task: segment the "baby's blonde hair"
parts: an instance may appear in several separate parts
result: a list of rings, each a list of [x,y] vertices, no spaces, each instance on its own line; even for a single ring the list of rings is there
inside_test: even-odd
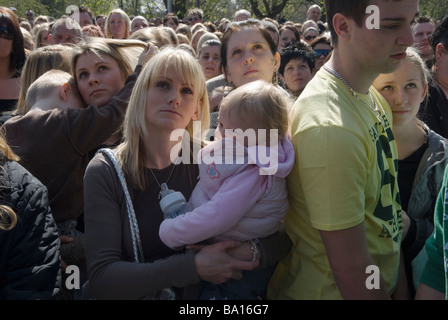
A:
[[[263,80],[258,80],[243,85],[233,90],[222,100],[220,108],[220,117],[226,114],[235,113],[240,117],[256,121],[265,130],[278,129],[278,138],[280,139],[287,135],[289,131],[289,99],[285,98],[284,93],[276,86]]]

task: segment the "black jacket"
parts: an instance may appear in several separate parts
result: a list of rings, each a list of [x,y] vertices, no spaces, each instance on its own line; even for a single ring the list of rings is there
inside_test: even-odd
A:
[[[448,138],[448,100],[445,95],[441,88],[436,84],[434,80],[430,80],[428,84],[428,93],[425,99],[421,104],[418,116],[421,120],[427,124],[429,128],[445,138]]]
[[[11,299],[18,300],[33,299],[54,299],[59,291],[61,283],[60,270],[60,244],[56,225],[49,206],[47,188],[17,162],[6,160],[4,154],[0,152],[0,204],[5,204],[11,206],[17,214],[17,225],[9,231],[0,230],[0,300]]]

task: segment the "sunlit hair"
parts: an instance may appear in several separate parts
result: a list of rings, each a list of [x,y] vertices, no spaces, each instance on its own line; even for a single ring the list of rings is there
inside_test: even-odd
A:
[[[57,69],[65,71],[70,71],[69,61],[72,48],[71,47],[59,44],[56,44],[38,48],[30,52],[23,68],[21,78],[21,85],[19,97],[15,112],[17,115],[25,115],[29,110],[29,108],[24,106],[27,90],[33,82],[47,71],[53,69]]]
[[[50,30],[50,23],[43,23],[39,25],[37,25],[34,27],[35,33],[34,31],[35,37],[35,48],[39,48],[48,44],[48,40],[46,44],[42,42],[42,34],[45,32],[47,32],[47,37]]]
[[[201,126],[201,137],[195,137],[193,133],[193,121],[190,121],[186,128],[178,128],[186,130],[193,141],[187,141],[184,138],[182,148],[190,148],[190,143],[201,143],[199,141],[209,127],[209,103],[205,77],[201,67],[197,60],[186,50],[173,46],[166,46],[147,62],[137,80],[131,95],[123,125],[124,142],[118,148],[118,156],[128,179],[135,188],[143,190],[146,186],[143,161],[144,158],[143,141],[149,138],[148,129],[149,125],[146,120],[147,93],[152,81],[155,81],[162,76],[166,76],[168,68],[174,68],[174,73],[168,76],[176,78],[192,87],[194,91],[198,93],[198,120]]]
[[[279,139],[283,138],[289,131],[289,122],[288,117],[290,106],[290,100],[285,98],[284,93],[279,90],[276,86],[263,80],[257,80],[243,85],[231,91],[221,102],[219,117],[226,117],[235,112],[240,119],[248,119],[251,121],[255,121],[259,124],[261,128],[266,129],[268,134],[270,129],[277,129]]]
[[[74,94],[79,95],[79,92],[75,81],[73,76],[69,73],[61,70],[53,69],[46,72],[32,83],[30,87],[28,88],[24,104],[24,108],[30,109],[39,100],[44,99],[52,95],[55,91],[66,83],[70,84],[70,88]]]
[[[147,28],[139,29],[132,33],[129,39],[138,40],[145,42],[150,42],[160,48],[166,45],[174,44],[172,41],[170,34],[160,27],[149,27]],[[176,38],[177,41],[177,35]]]
[[[97,37],[88,37],[80,42],[73,48],[70,66],[71,66],[71,72],[77,81],[76,65],[79,58],[83,55],[87,55],[91,54],[98,57],[107,56],[116,61],[120,69],[123,79],[133,72],[138,62],[138,59],[142,51],[147,45],[143,42],[138,40],[120,39],[113,39]]]
[[[5,231],[10,230],[16,226],[17,222],[17,216],[14,210],[8,204],[4,203],[0,203],[0,229]],[[5,161],[19,161],[20,159],[12,150],[4,137],[3,132],[0,132],[0,162],[5,164]],[[0,185],[4,186],[3,180]],[[4,170],[0,166],[0,170]]]
[[[125,30],[125,37],[128,38],[130,34],[131,26],[131,21],[128,15],[121,9],[117,8],[110,11],[107,16],[105,24],[105,36],[108,38],[112,38],[112,33],[109,26],[110,22],[110,18],[112,14],[119,14],[123,20],[124,23],[126,27]]]
[[[192,34],[191,29],[189,25],[183,24],[179,24],[179,25],[175,32],[178,33],[180,33],[186,35],[191,42]]]
[[[431,76],[430,77],[430,72],[425,63],[421,57],[418,53],[415,48],[411,47],[409,47],[406,51],[406,56],[405,61],[415,66],[418,70],[419,74],[420,74],[423,86],[425,86],[428,84],[428,80]]]

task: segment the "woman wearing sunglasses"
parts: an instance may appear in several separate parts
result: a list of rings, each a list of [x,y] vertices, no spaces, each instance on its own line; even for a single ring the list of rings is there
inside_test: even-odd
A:
[[[329,35],[328,34],[324,34],[314,39],[310,44],[311,48],[314,50],[315,56],[315,72],[317,72],[323,65],[325,63],[333,48],[332,48]]]
[[[17,17],[11,10],[5,7],[0,7],[0,113],[13,110],[18,100],[20,89],[20,73],[25,61],[26,57],[24,46],[24,42]]]
[[[313,27],[310,27],[306,29],[305,30],[303,33],[303,39],[306,43],[310,44],[313,40],[319,36],[319,30]]]

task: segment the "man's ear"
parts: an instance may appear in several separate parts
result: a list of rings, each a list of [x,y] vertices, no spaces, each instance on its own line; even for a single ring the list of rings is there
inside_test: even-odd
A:
[[[446,51],[447,51],[445,47],[442,43],[438,43],[435,49],[435,56],[436,62],[439,62],[442,56],[442,54],[446,53]]]
[[[350,26],[351,26],[350,22],[355,22],[353,21],[349,21],[344,15],[340,13],[336,13],[333,18],[333,26],[335,31],[338,36],[338,38],[349,39],[350,37]]]
[[[68,96],[71,90],[71,88],[69,84],[68,83],[64,83],[63,85],[59,87],[59,94],[62,101],[67,102],[68,100]]]

